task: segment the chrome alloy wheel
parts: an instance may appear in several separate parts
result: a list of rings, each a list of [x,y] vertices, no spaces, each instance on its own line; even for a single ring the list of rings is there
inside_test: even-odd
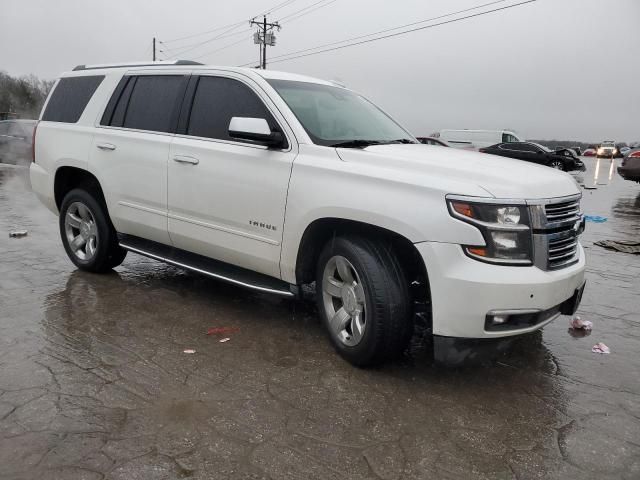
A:
[[[333,256],[327,263],[324,269],[322,280],[322,288],[323,302],[331,333],[345,346],[353,347],[361,341],[366,329],[366,314],[364,290],[358,273],[350,262],[344,256]]]
[[[77,258],[83,261],[88,261],[92,259],[96,253],[99,239],[97,226],[93,214],[87,206],[81,202],[74,202],[68,207],[64,221],[65,233],[70,249]]]

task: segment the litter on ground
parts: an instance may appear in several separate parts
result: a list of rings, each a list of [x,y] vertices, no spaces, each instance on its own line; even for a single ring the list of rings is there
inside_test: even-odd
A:
[[[591,330],[593,325],[591,321],[582,320],[581,317],[576,315],[577,316],[574,316],[570,322],[570,328],[574,329]]]
[[[232,333],[239,331],[239,327],[212,327],[207,330],[207,335],[225,334]]]
[[[18,238],[22,237],[27,236],[28,232],[27,230],[17,230],[9,233],[9,237],[12,238]]]
[[[634,241],[624,241],[604,240],[594,242],[594,244],[607,249],[621,252],[625,253],[636,254],[640,254],[640,242]]]
[[[607,221],[607,217],[592,215],[585,215],[584,217],[585,221],[589,222],[598,223],[603,223]]]
[[[227,337],[228,338],[223,338],[219,340],[220,343],[224,343],[229,341],[231,339]]]
[[[592,347],[592,352],[602,354],[609,354],[610,350],[608,346],[601,342],[600,342]]]
[[[197,352],[193,349],[185,349],[183,352],[183,353],[188,354],[193,354]]]

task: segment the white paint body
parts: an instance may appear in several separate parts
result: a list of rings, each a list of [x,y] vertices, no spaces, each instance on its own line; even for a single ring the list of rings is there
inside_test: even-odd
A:
[[[58,214],[54,193],[55,172],[64,165],[89,170],[101,184],[111,220],[118,231],[188,250],[296,284],[296,261],[301,240],[307,227],[316,220],[327,218],[349,219],[377,226],[400,234],[415,244],[426,265],[432,294],[434,334],[477,338],[512,335],[529,331],[484,332],[485,314],[492,309],[551,308],[569,297],[583,282],[585,265],[583,249],[579,247],[579,263],[558,271],[543,271],[536,267],[513,267],[489,265],[465,256],[460,245],[480,245],[484,243],[480,230],[449,215],[445,201],[447,193],[494,199],[543,199],[574,195],[580,191],[570,175],[545,167],[495,156],[419,144],[374,146],[363,149],[338,149],[314,144],[291,110],[264,78],[277,78],[329,84],[320,80],[279,72],[202,66],[166,66],[142,68],[127,67],[70,72],[63,76],[106,75],[76,125],[41,121],[36,136],[36,162],[30,167],[33,190],[49,209]],[[282,128],[289,146],[286,150],[273,150],[246,143],[99,126],[103,111],[123,74],[141,72],[162,74],[187,73],[224,76],[240,80],[259,96]],[[114,151],[97,148],[105,143],[117,146]],[[196,157],[197,164],[173,160]]]

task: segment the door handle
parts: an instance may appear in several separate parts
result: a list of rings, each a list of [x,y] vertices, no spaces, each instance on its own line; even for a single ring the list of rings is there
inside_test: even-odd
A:
[[[195,165],[199,164],[199,160],[197,158],[189,156],[183,155],[177,155],[173,157],[173,160],[179,163],[186,163]]]
[[[112,151],[116,149],[116,146],[110,143],[101,143],[96,145],[98,149]]]

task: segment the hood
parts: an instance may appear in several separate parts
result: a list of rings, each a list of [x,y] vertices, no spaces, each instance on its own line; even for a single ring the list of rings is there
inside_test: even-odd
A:
[[[385,176],[394,175],[396,179],[403,178],[411,178],[411,183],[435,187],[448,193],[464,195],[476,195],[481,188],[483,195],[497,198],[534,199],[560,197],[580,193],[577,183],[569,174],[548,167],[514,159],[465,150],[420,144],[395,144],[372,146],[363,149],[338,148],[337,153],[344,162],[362,163],[363,171],[368,167],[382,169]]]

